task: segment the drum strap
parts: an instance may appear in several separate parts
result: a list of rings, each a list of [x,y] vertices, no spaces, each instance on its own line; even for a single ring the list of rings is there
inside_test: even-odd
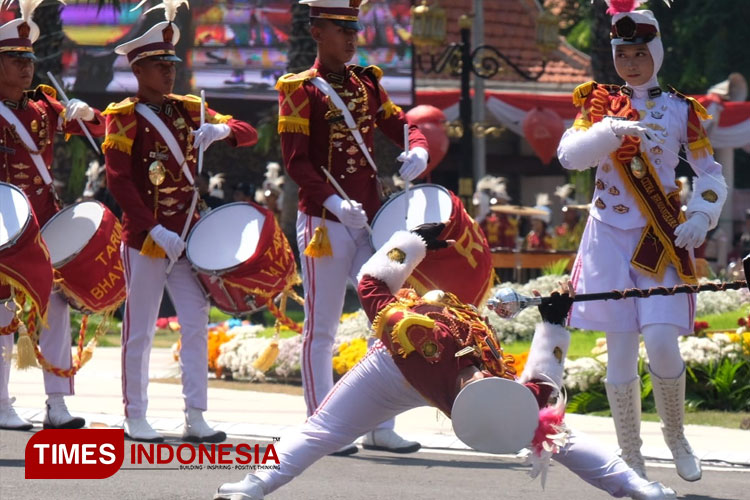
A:
[[[164,122],[159,118],[157,114],[144,104],[139,103],[135,105],[135,110],[153,126],[165,142],[174,158],[181,166],[184,174],[191,186],[194,185],[194,178],[185,160],[185,158],[177,140]]]
[[[0,114],[14,129],[18,136],[25,145],[45,185],[52,185],[52,179],[42,155],[31,153],[38,148],[26,128],[23,124],[13,112],[0,101]]]
[[[341,98],[338,94],[327,81],[320,77],[315,77],[310,80],[318,89],[331,99],[331,101],[342,114],[348,128],[368,162],[377,175],[378,171],[373,158],[372,158],[353,117]]]

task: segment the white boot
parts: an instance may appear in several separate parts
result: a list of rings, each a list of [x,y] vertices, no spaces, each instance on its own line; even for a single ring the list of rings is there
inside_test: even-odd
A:
[[[644,459],[641,453],[642,441],[640,435],[641,409],[640,379],[637,377],[629,383],[616,385],[605,382],[606,391],[615,427],[622,458],[641,478],[647,479]]]
[[[29,430],[33,428],[33,424],[27,420],[21,417],[17,414],[12,406],[16,398],[11,398],[4,401],[0,401],[0,429],[13,430]]]
[[[138,418],[126,418],[124,424],[125,436],[132,440],[146,442],[159,443],[164,441],[163,436],[156,432],[149,424],[145,417]]]
[[[678,378],[664,379],[657,376],[649,367],[657,410],[662,422],[662,431],[665,441],[672,453],[677,471],[680,477],[687,481],[698,481],[702,476],[700,460],[695,456],[691,447],[685,437],[683,424],[684,414],[685,388],[685,369]]]
[[[201,443],[199,442],[214,443],[223,442],[226,438],[226,433],[222,431],[217,431],[211,428],[205,421],[203,417],[203,410],[188,407],[185,411],[185,424],[182,437],[182,441]]]
[[[363,443],[363,448],[370,450],[375,450],[388,451],[396,453],[412,453],[417,451],[421,448],[421,444],[417,442],[405,440],[391,429],[376,429],[369,432],[364,436]]]
[[[261,480],[252,474],[247,474],[242,481],[234,483],[225,483],[220,486],[214,496],[214,500],[264,500],[264,493]]]
[[[56,394],[49,394],[46,404],[46,409],[43,424],[43,429],[77,429],[82,428],[85,424],[85,420],[80,417],[75,417],[71,416],[65,403],[63,395],[55,393]]]
[[[637,500],[676,500],[676,495],[675,491],[665,486],[658,482],[651,482],[644,486],[643,486],[630,495],[631,498]]]

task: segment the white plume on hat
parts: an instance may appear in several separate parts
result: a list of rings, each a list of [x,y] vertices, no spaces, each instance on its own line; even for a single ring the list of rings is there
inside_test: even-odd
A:
[[[209,195],[222,199],[224,199],[224,192],[223,188],[225,180],[224,173],[220,173],[210,176],[209,181]]]
[[[490,175],[486,175],[478,181],[472,202],[475,207],[475,221],[482,222],[490,210],[490,206],[495,204],[500,201],[506,202],[510,201],[510,197],[507,193],[506,185],[507,181],[504,177],[499,177]]]
[[[45,0],[17,0],[21,17],[8,22],[0,27],[4,31],[8,30],[8,34],[0,33],[0,38],[17,38],[17,27],[25,23],[29,26],[30,30],[29,34],[29,38],[33,44],[39,38],[40,30],[38,26],[33,20],[33,13]],[[9,9],[14,0],[0,0],[0,9]],[[65,4],[65,0],[58,0],[60,3]]]
[[[163,0],[162,3],[155,5],[144,12],[144,15],[159,9],[164,9],[166,21],[173,22],[176,17],[177,11],[180,6],[184,4],[189,10],[189,4],[188,0]],[[132,12],[137,10],[145,4],[149,0],[142,0],[130,10]]]
[[[536,204],[534,208],[540,210],[542,210],[546,213],[543,215],[531,215],[531,220],[535,219],[540,220],[548,224],[551,222],[551,210],[549,206],[551,201],[548,193],[538,193],[536,196]]]

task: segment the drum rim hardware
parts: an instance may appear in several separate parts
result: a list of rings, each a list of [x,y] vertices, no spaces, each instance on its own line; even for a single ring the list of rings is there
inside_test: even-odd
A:
[[[15,245],[18,241],[25,233],[31,220],[32,216],[32,211],[33,210],[29,209],[26,215],[26,219],[19,231],[4,244],[0,244],[0,252]],[[25,193],[21,189],[14,185],[2,182],[0,182],[0,187],[4,187],[6,186],[16,191],[26,198]]]
[[[78,202],[63,208],[50,218],[39,231],[44,240],[44,229],[50,227],[51,223],[60,217],[62,214],[72,210],[76,207],[83,204],[96,204],[102,211],[102,217],[99,222],[103,220],[106,207],[101,202],[94,200],[87,200]],[[74,252],[66,258],[56,262],[51,262],[54,269],[63,267],[68,263],[73,260],[84,250],[91,239],[93,235]]]

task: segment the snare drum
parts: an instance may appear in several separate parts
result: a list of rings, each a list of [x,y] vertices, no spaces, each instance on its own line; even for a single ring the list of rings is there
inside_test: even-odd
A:
[[[96,201],[84,201],[67,207],[51,218],[42,228],[42,236],[50,251],[50,259],[55,272],[55,284],[73,307],[87,313],[106,313],[114,310],[125,300],[126,290],[123,265],[120,254],[121,224],[115,216],[106,206]]]
[[[22,190],[10,184],[0,183],[0,303],[12,298],[14,289],[24,293],[38,306],[42,317],[45,315],[52,287],[52,269],[47,249],[41,237],[38,224],[27,198]]]
[[[411,230],[424,223],[445,223],[446,227],[438,238],[446,240],[455,240],[456,244],[444,249],[429,251],[424,259],[407,280],[407,284],[415,289],[420,295],[434,289],[439,289],[453,293],[463,302],[479,306],[484,302],[492,284],[493,269],[489,247],[478,225],[466,212],[460,199],[444,187],[432,184],[420,184],[411,188],[408,193],[408,213],[406,206],[406,192],[402,191],[389,199],[379,210],[373,220],[371,242],[375,250],[385,244],[394,232],[401,230]]]
[[[196,271],[200,281],[213,304],[224,312],[237,316],[250,313],[264,306],[268,300],[290,288],[297,281],[296,266],[290,245],[271,212],[260,206],[250,202],[239,202],[220,206],[201,218],[192,229],[186,242],[186,256]]]

